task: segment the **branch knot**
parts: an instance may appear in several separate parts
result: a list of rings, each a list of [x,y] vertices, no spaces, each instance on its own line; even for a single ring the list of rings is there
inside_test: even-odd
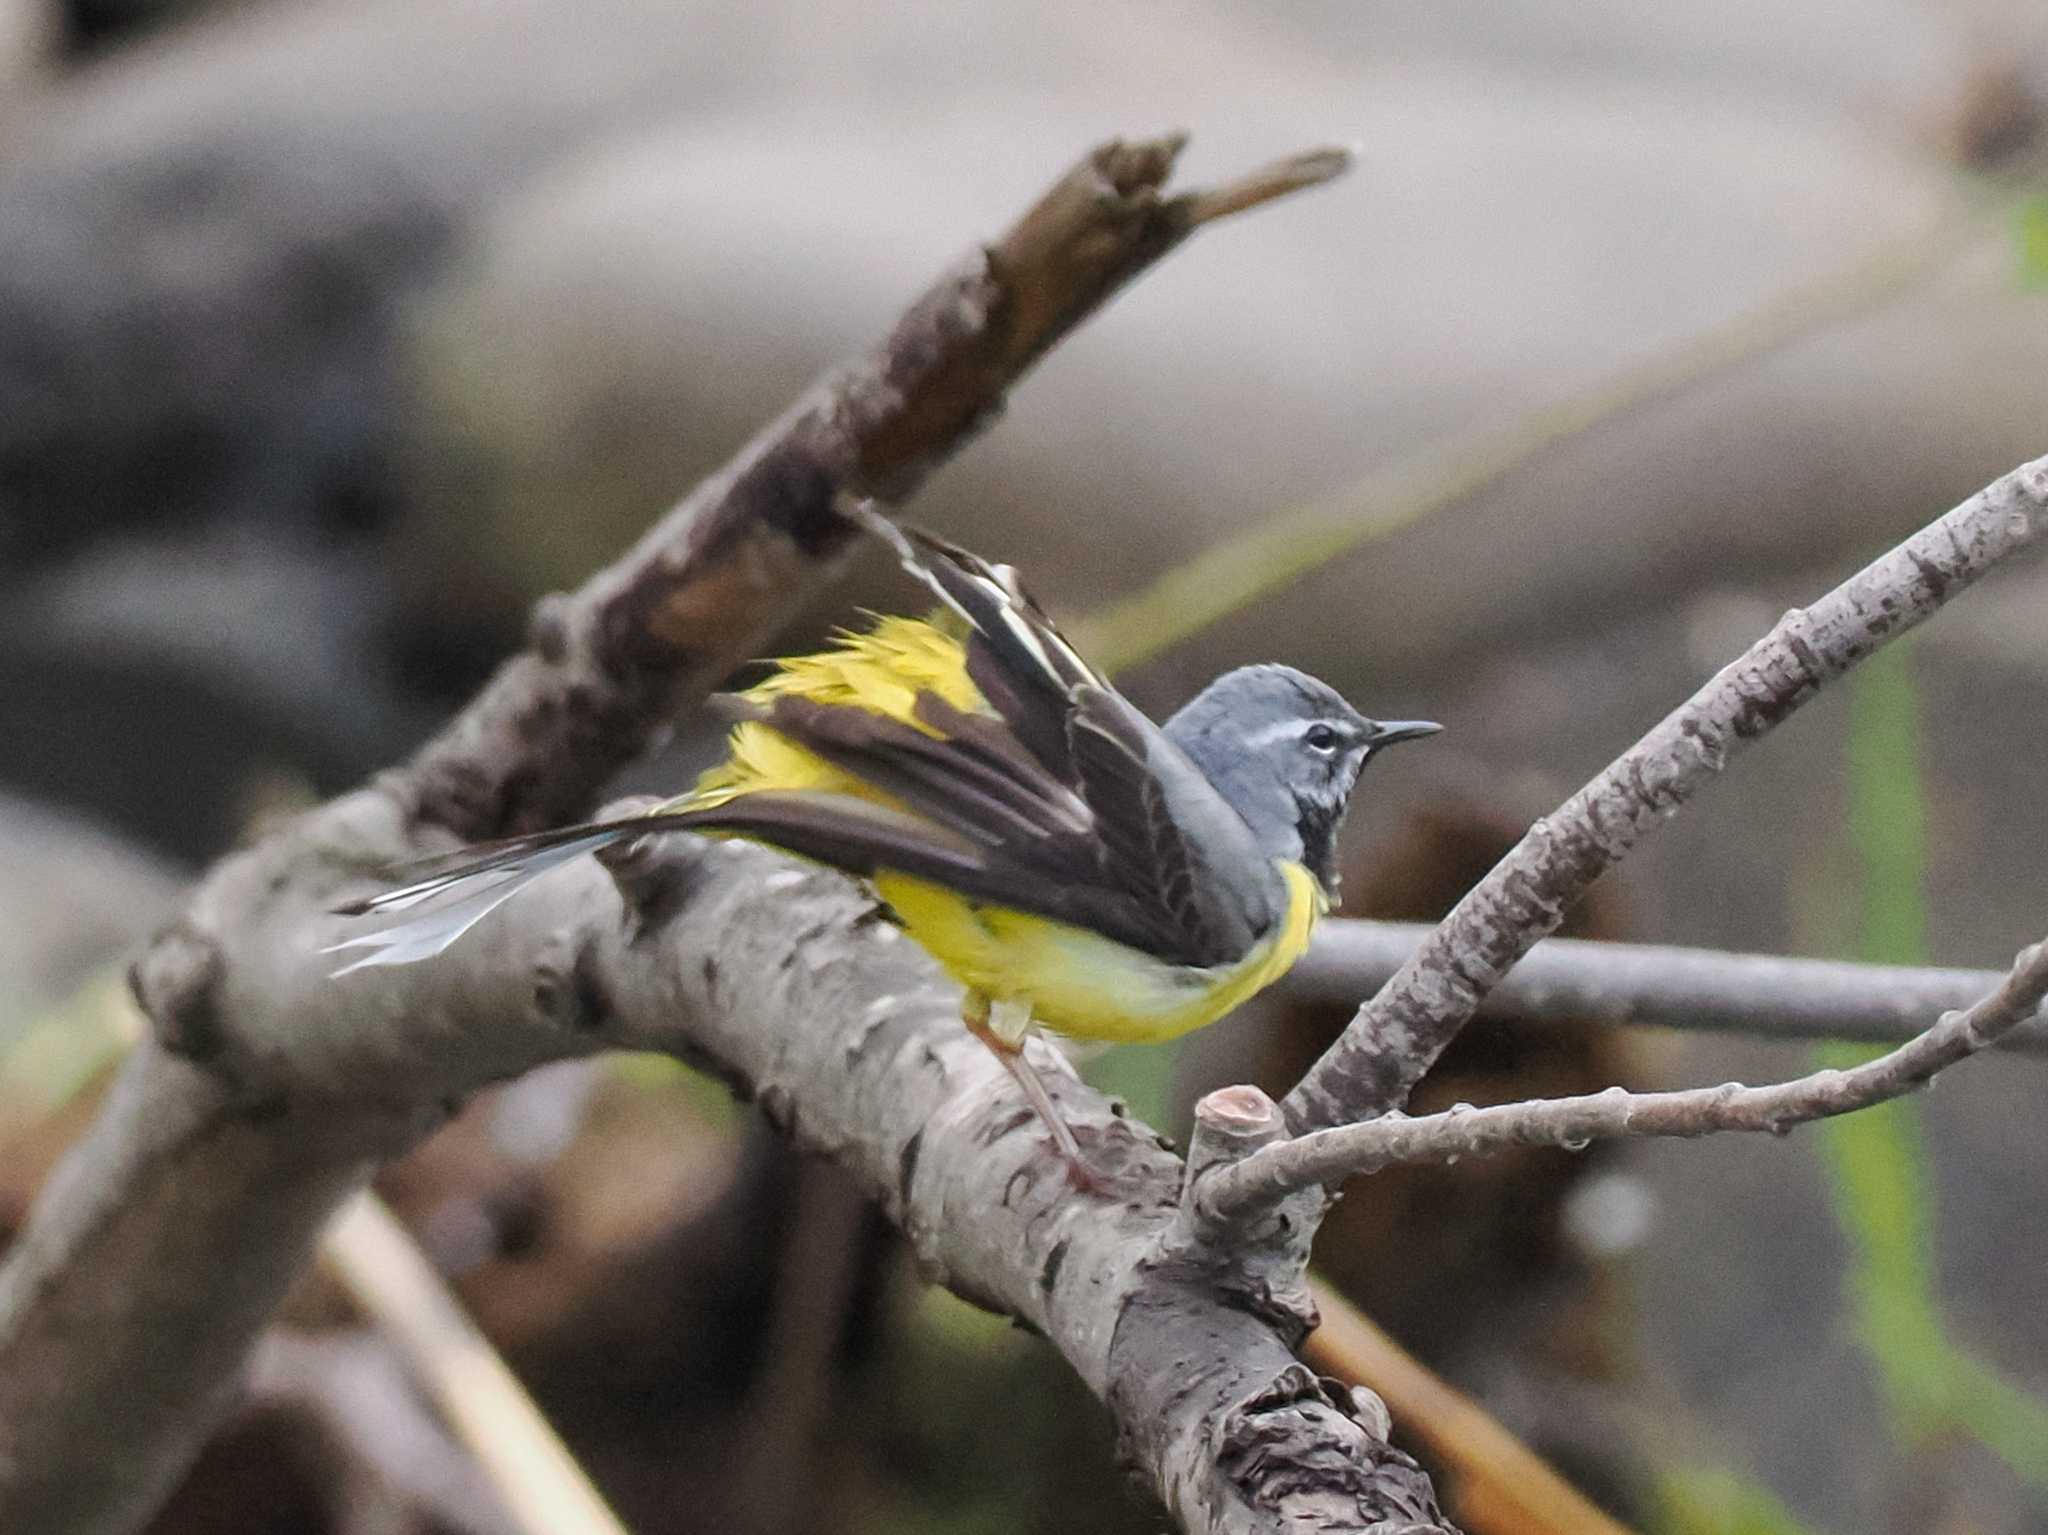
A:
[[[224,957],[218,944],[184,920],[165,928],[130,968],[128,978],[131,992],[151,1023],[158,1042],[168,1051],[199,1065],[218,1058],[227,1044],[217,990],[224,971]]]

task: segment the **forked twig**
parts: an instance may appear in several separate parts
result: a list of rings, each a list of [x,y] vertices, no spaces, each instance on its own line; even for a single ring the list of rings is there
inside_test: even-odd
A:
[[[1365,1119],[1396,1109],[1490,990],[1532,946],[1555,930],[1570,906],[1652,828],[1720,774],[1728,762],[1877,647],[1922,622],[2002,560],[2033,542],[2048,526],[2048,457],[2012,470],[1805,608],[1794,611],[1550,815],[1540,820],[1438,927],[1287,1096],[1284,1108],[1298,1133]]]
[[[1215,1174],[1198,1187],[1197,1197],[1210,1218],[1229,1223],[1312,1185],[1329,1184],[1401,1163],[1455,1160],[1515,1147],[1543,1146],[1579,1149],[1596,1140],[1641,1136],[1692,1137],[1723,1131],[1787,1132],[1799,1124],[1879,1104],[1925,1086],[1937,1073],[1990,1046],[2035,1014],[2048,990],[2048,939],[2022,950],[2002,984],[1971,1007],[1946,1014],[1914,1040],[1858,1067],[1822,1070],[1787,1082],[1755,1087],[1735,1083],[1682,1091],[1633,1093],[1619,1086],[1585,1096],[1534,1100],[1483,1108],[1462,1106],[1416,1119],[1393,1113],[1368,1122],[1325,1129],[1272,1145]]]

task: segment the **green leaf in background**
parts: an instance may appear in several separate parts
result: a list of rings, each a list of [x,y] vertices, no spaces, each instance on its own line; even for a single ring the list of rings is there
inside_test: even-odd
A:
[[[2048,195],[2038,195],[2019,202],[2014,214],[2013,232],[2020,285],[2028,289],[2048,289]]]
[[[1719,1469],[1680,1467],[1662,1473],[1656,1487],[1657,1514],[1656,1527],[1661,1535],[1809,1535],[1809,1530],[1767,1490],[1752,1481]]]
[[[647,1092],[673,1087],[679,1089],[690,1112],[706,1125],[736,1135],[746,1123],[746,1109],[727,1084],[673,1056],[654,1052],[621,1052],[610,1057],[610,1070],[619,1080]]]
[[[1165,1134],[1173,1134],[1171,1122],[1171,1087],[1182,1042],[1174,1041],[1162,1046],[1114,1047],[1087,1064],[1083,1073],[1085,1080],[1105,1094],[1123,1099],[1133,1116]]]
[[[1925,1439],[1947,1422],[1948,1349],[1932,1269],[1933,1192],[1916,1103],[1903,1101],[1822,1123],[1818,1140],[1837,1218],[1853,1252],[1847,1284],[1858,1337],[1876,1367],[1897,1434],[1910,1440]],[[1847,752],[1848,834],[1858,860],[1861,901],[1857,957],[1870,962],[1926,963],[1925,809],[1919,759],[1918,704],[1908,644],[1884,648],[1850,679]],[[1820,1066],[1852,1066],[1879,1053],[1864,1046],[1828,1045],[1815,1052]]]
[[[1897,1437],[1911,1445],[1960,1430],[1983,1442],[2031,1487],[2048,1492],[2048,1407],[1951,1340],[1940,1303],[1933,1263],[1934,1193],[1918,1105],[1908,1099],[1821,1123],[1819,1143],[1835,1213],[1853,1254],[1846,1285],[1857,1337],[1876,1369]],[[1850,679],[1848,750],[1849,834],[1860,865],[1861,906],[1858,957],[1871,962],[1926,964],[1926,796],[1920,760],[1919,702],[1908,644],[1884,648]],[[1821,1047],[1819,1064],[1843,1068],[1876,1054],[1871,1048],[1844,1044]]]
[[[37,1114],[57,1111],[110,1067],[142,1036],[146,1025],[131,995],[121,966],[111,964],[93,973],[73,994],[30,1018],[0,1050],[0,1101],[29,1105]]]

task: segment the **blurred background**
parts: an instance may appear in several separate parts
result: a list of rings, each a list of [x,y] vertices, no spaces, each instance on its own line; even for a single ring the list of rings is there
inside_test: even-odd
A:
[[[1322,673],[1374,713],[1445,720],[1444,739],[1375,768],[1350,829],[1350,909],[1433,917],[1543,812],[1795,603],[2048,443],[2048,12],[2035,0],[1734,0],[1709,8],[1550,0],[1486,4],[902,3],[885,8],[634,0],[0,0],[0,1240],[15,1227],[133,1029],[119,970],[198,868],[243,837],[404,753],[515,645],[534,596],[578,581],[1098,139],[1189,127],[1189,182],[1322,142],[1356,142],[1352,177],[1204,235],[1055,352],[911,514],[1025,570],[1051,608],[1156,711],[1230,663],[1276,658]],[[1649,1532],[2018,1532],[2048,1530],[2048,1065],[2003,1055],[1969,1064],[1914,1105],[1795,1135],[1522,1157],[1372,1179],[1325,1230],[1320,1264],[1367,1312],[1634,1528]],[[1036,1341],[919,1284],[896,1243],[832,1170],[789,1156],[752,1114],[665,1061],[558,1066],[490,1094],[379,1186],[635,1532],[1157,1530],[1116,1464],[1106,1417]],[[1999,576],[1798,719],[1652,842],[1575,917],[1582,934],[1993,967],[2043,931],[2048,573]],[[153,1528],[161,1535],[420,1535],[521,1529],[430,1409],[359,1295],[327,1269],[309,1276],[259,1355],[246,1401]],[[1586,1029],[1472,1030],[1423,1091],[1430,1102],[1796,1074],[1809,1046]],[[1170,1128],[1208,1085],[1250,1077],[1283,1087],[1343,1022],[1280,1000],[1185,1047],[1107,1057],[1100,1078]],[[875,560],[790,643],[906,591]],[[678,783],[712,744],[689,734],[627,787]]]

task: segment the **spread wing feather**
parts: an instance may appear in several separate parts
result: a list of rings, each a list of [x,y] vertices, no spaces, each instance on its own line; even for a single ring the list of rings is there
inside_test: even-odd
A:
[[[1072,776],[1065,720],[1071,690],[1082,684],[1107,685],[1064,639],[1007,566],[992,566],[971,553],[921,531],[902,527],[861,504],[849,511],[866,529],[894,550],[905,569],[922,581],[968,626],[966,671],[986,701],[1036,759],[1062,779]]]
[[[942,738],[985,765],[1025,785],[1047,811],[1082,832],[1093,825],[1086,804],[1070,784],[1054,774],[1023,742],[998,709],[993,717],[961,710],[933,692],[920,693],[913,710],[917,720]]]
[[[1141,945],[1153,935],[1134,924],[1128,903],[1097,885],[1025,872],[921,816],[853,796],[826,791],[755,791],[709,808],[660,811],[615,821],[590,823],[491,843],[484,857],[408,885],[335,908],[338,915],[398,917],[397,922],[328,946],[323,952],[365,951],[336,974],[370,966],[409,963],[439,953],[526,884],[569,859],[634,837],[678,831],[744,836],[857,875],[893,870],[949,887],[973,899],[1014,906]]]
[[[1186,962],[1213,966],[1242,955],[1279,917],[1285,904],[1271,862],[1261,855],[1247,827],[1187,758],[1123,697],[1107,688],[1084,686],[1078,690],[1069,723],[1072,756],[1086,799],[1093,809],[1106,870],[1140,905],[1164,917]]]
[[[1185,963],[1213,966],[1239,957],[1278,919],[1286,898],[1278,877],[1241,820],[1188,758],[1072,649],[1008,567],[990,565],[970,553],[861,507],[854,514],[969,625],[966,669],[1004,726],[1043,766],[1076,789],[1093,822],[1099,879],[1127,897],[1156,936],[1147,947]]]
[[[639,817],[563,829],[466,850],[467,858],[402,888],[340,910],[350,914],[400,914],[399,923],[334,946],[365,951],[351,966],[407,962],[435,954],[533,877],[578,854],[633,836],[682,830],[749,837],[862,876],[890,869],[949,887],[970,898],[1086,927],[1175,963],[1209,967],[1242,957],[1284,913],[1285,885],[1242,821],[1183,752],[1079,657],[1009,571],[859,507],[849,513],[885,542],[965,625],[964,666],[989,712],[966,711],[926,689],[917,693],[911,719],[782,692],[740,701],[739,711],[891,800],[771,784],[743,789],[714,804],[680,804]]]
[[[936,738],[891,717],[853,706],[820,705],[804,698],[778,697],[757,715],[760,721],[790,740],[970,840],[994,847],[1046,848],[1083,842],[1089,829],[1086,820],[1062,821],[1033,778],[1020,769],[995,761],[968,743]]]

